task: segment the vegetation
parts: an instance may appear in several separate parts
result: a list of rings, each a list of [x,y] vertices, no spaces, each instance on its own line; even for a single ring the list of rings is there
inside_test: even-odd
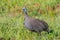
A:
[[[60,9],[59,11],[60,7],[60,0],[31,0],[33,1],[29,0],[0,0],[0,40],[4,39],[9,40],[60,40]],[[54,33],[47,34],[46,32],[42,32],[42,36],[38,35],[38,33],[31,32],[27,29],[25,28],[23,24],[24,20],[24,15],[22,11],[22,7],[25,6],[28,8],[29,17],[30,16],[46,21],[49,25],[49,29],[55,30],[52,32]]]

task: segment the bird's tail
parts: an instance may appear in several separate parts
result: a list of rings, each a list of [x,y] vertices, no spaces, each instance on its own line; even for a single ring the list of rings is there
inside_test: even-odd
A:
[[[50,31],[49,29],[47,30],[48,34],[50,33],[54,33],[53,32],[52,28]]]

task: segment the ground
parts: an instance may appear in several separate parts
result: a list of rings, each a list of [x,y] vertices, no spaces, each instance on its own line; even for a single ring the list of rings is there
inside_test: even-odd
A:
[[[2,40],[6,39],[7,40],[60,40],[60,9],[59,11],[60,7],[60,1],[58,0],[31,0],[33,1],[29,0],[0,0],[0,40],[4,39]],[[26,6],[28,10],[28,15],[35,18],[46,21],[48,23],[50,31],[52,28],[53,32],[49,34],[45,33],[47,32],[42,32],[42,35],[41,36],[37,33],[29,31],[27,28],[25,28],[24,24],[23,26],[24,20],[24,13],[22,11],[23,6]]]

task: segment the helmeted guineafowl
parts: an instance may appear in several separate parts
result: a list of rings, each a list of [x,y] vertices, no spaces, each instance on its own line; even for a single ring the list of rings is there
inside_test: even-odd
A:
[[[24,23],[27,29],[31,30],[29,31],[38,32],[39,33],[43,31],[47,31],[49,34],[49,28],[47,27],[49,27],[47,23],[44,21],[37,19],[33,18],[29,16],[28,17],[27,8],[25,7],[23,7],[23,12],[25,13],[25,17],[24,20],[25,18]]]

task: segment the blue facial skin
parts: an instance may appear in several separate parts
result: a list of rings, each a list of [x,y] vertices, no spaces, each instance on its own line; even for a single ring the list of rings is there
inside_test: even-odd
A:
[[[23,11],[26,15],[27,13],[27,8],[25,7],[23,7]]]

